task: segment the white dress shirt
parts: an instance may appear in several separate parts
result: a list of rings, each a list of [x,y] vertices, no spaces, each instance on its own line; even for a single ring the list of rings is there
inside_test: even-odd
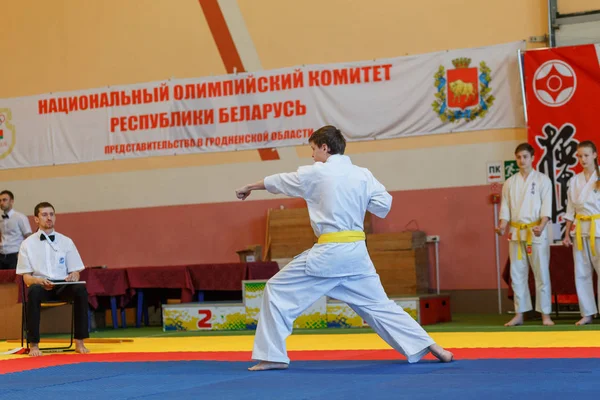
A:
[[[1,240],[0,245],[0,254],[9,254],[18,253],[20,246],[26,235],[32,233],[28,218],[23,214],[12,209],[7,214],[9,218],[2,218],[0,225]],[[2,211],[0,215],[4,214]]]
[[[39,230],[24,240],[20,248],[16,273],[20,275],[29,273],[36,277],[45,278],[51,280],[64,280],[70,272],[80,271],[85,268],[77,249],[72,240],[66,236],[56,232],[46,235],[43,231]],[[54,235],[54,241],[50,240],[49,235]],[[43,235],[46,240],[40,240]]]

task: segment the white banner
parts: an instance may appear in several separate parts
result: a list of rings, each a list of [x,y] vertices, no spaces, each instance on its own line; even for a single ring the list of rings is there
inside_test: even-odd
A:
[[[126,158],[277,147],[306,144],[314,129],[329,124],[338,126],[350,141],[382,139],[473,130],[524,127],[516,50],[525,48],[524,41],[482,48],[450,51],[364,62],[306,66],[225,76],[182,79],[0,100],[0,168],[13,168]]]

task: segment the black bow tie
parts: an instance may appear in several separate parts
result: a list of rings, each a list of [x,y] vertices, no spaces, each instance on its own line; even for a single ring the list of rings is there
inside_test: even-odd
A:
[[[50,240],[50,241],[54,242],[55,238],[55,235],[48,235],[48,237]],[[40,235],[40,239],[41,241],[45,241],[46,239],[46,235]]]
[[[6,214],[3,214],[2,217],[3,219],[7,219],[10,217]]]

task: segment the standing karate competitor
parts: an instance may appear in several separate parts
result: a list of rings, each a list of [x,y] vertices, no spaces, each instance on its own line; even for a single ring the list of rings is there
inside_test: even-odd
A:
[[[584,171],[571,178],[568,184],[568,196],[567,211],[565,217],[566,222],[565,237],[562,244],[570,247],[573,243],[570,236],[576,235],[576,245],[573,250],[576,288],[582,318],[575,325],[590,324],[594,315],[599,311],[594,297],[593,280],[593,269],[600,277],[600,230],[598,224],[600,217],[600,185],[596,146],[590,141],[583,141],[578,145],[577,156]],[[575,220],[575,232],[570,231]],[[598,288],[600,294],[600,279],[598,279]]]
[[[534,148],[527,143],[522,143],[515,149],[515,156],[520,172],[510,177],[503,185],[500,215],[500,224],[495,231],[500,235],[504,235],[507,226],[510,222],[509,258],[511,263],[510,272],[514,295],[515,317],[504,326],[515,326],[523,324],[523,313],[530,311],[532,307],[529,285],[529,265],[533,270],[536,287],[536,302],[535,309],[542,314],[543,325],[555,325],[550,316],[552,307],[551,298],[551,286],[549,269],[550,253],[550,244],[546,227],[552,213],[552,185],[550,179],[544,174],[534,170],[532,166],[534,155]]]
[[[325,126],[313,133],[309,140],[315,163],[311,166],[300,167],[297,172],[272,175],[256,183],[244,186],[236,191],[237,198],[245,200],[253,190],[266,190],[273,193],[306,199],[312,227],[319,241],[312,248],[297,256],[277,274],[267,282],[258,320],[252,359],[260,361],[251,371],[288,368],[289,360],[286,350],[286,338],[291,334],[294,320],[311,305],[324,295],[346,302],[360,316],[393,348],[407,357],[410,363],[417,362],[430,351],[441,361],[448,362],[453,359],[453,354],[436,344],[418,323],[399,306],[387,297],[367,250],[363,226],[366,210],[383,219],[387,215],[391,207],[392,198],[381,183],[377,181],[367,169],[354,166],[344,153],[346,142],[340,131],[332,126]]]

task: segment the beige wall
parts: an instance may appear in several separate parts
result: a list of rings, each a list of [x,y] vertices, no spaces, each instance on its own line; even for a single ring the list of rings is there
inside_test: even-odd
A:
[[[198,2],[194,0],[104,0],[100,1],[74,0],[20,0],[16,1],[2,1],[3,20],[10,20],[9,26],[3,25],[3,39],[0,48],[3,58],[0,97],[15,97],[49,92],[66,91],[167,79],[171,77],[189,77],[224,74],[225,70]]]

